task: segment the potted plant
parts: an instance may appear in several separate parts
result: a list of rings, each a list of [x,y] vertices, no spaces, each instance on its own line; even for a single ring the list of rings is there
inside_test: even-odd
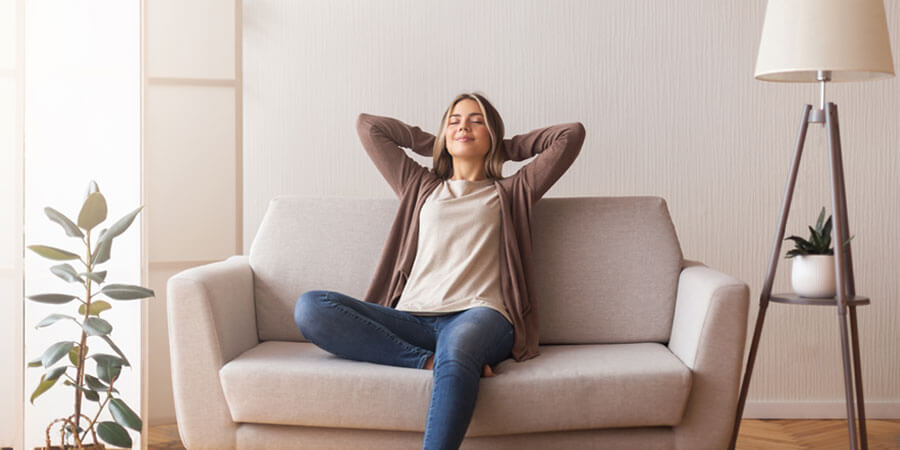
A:
[[[72,321],[80,327],[80,336],[52,344],[39,356],[27,364],[29,368],[41,368],[45,371],[30,399],[32,404],[42,394],[59,383],[73,388],[74,402],[72,413],[55,420],[48,425],[46,435],[47,449],[89,448],[98,449],[106,448],[97,438],[113,446],[131,448],[132,440],[127,428],[141,433],[142,419],[124,402],[115,386],[123,368],[131,364],[110,336],[114,326],[100,316],[113,306],[106,299],[126,301],[154,297],[153,291],[140,286],[108,283],[106,270],[100,270],[102,265],[110,260],[113,239],[125,232],[142,208],[135,209],[107,228],[103,229],[92,240],[92,233],[107,217],[107,204],[96,183],[91,180],[76,223],[55,209],[48,207],[43,210],[50,220],[60,225],[67,235],[80,240],[83,246],[80,254],[44,245],[29,245],[29,249],[41,256],[60,263],[50,267],[50,271],[58,277],[74,285],[83,296],[64,293],[49,293],[26,296],[29,300],[64,307],[78,314],[53,313],[37,323],[36,328],[44,328],[62,321]],[[52,426],[59,424],[60,447],[51,446],[50,435]],[[99,420],[103,410],[108,410],[113,420]],[[92,408],[83,408],[83,398],[92,403]],[[93,440],[89,444],[85,444],[89,432]],[[108,348],[111,353],[96,351],[104,347]],[[66,261],[70,261],[78,265],[78,270]]]
[[[830,214],[825,220],[825,208],[823,207],[820,212],[815,227],[808,226],[810,233],[809,239],[804,239],[798,236],[790,236],[784,240],[793,240],[795,247],[786,253],[786,258],[793,258],[791,279],[793,291],[802,297],[819,298],[834,297],[836,292],[835,283],[835,267],[833,249],[831,245],[832,218]],[[845,245],[850,242],[851,237]]]

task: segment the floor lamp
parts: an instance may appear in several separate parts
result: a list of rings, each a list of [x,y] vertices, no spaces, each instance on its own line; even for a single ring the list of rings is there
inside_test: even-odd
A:
[[[814,110],[809,104],[804,107],[793,161],[783,201],[780,219],[765,281],[761,291],[759,309],[738,403],[730,448],[735,447],[766,310],[770,301],[788,304],[837,307],[841,336],[846,405],[851,449],[857,449],[856,412],[859,416],[859,442],[863,448],[867,448],[863,394],[861,382],[856,306],[868,304],[868,299],[856,295],[850,245],[840,245],[850,239],[837,110],[836,104],[825,101],[825,86],[829,82],[873,80],[893,76],[894,71],[883,0],[768,0],[757,62],[755,77],[760,80],[782,82],[814,82],[820,84],[820,107]],[[831,162],[832,207],[834,213],[836,296],[829,299],[810,299],[791,294],[771,294],[800,160],[808,127],[810,123],[821,124],[826,129]],[[847,313],[849,308],[850,328],[848,337]]]

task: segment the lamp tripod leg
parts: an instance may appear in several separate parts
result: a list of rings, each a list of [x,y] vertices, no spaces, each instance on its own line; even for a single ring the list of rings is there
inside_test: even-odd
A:
[[[858,330],[857,318],[855,305],[850,305],[849,309],[851,337],[851,341],[853,353],[853,360],[856,395],[859,422],[860,444],[863,450],[868,450],[867,439],[867,433],[861,371]]]
[[[842,358],[844,373],[846,406],[848,421],[848,425],[850,445],[851,450],[857,450],[857,434],[853,387],[853,380],[850,367],[850,348],[848,336],[847,317],[846,313],[847,309],[847,305],[839,305],[838,314],[840,325],[842,353]]]
[[[828,143],[831,156],[832,194],[834,217],[834,230],[835,240],[834,247],[836,278],[836,296],[841,332],[842,358],[845,386],[845,396],[850,444],[850,449],[857,450],[857,426],[855,414],[858,406],[860,413],[860,430],[862,447],[867,449],[867,439],[865,435],[864,412],[861,381],[861,369],[859,365],[858,338],[858,330],[856,326],[855,307],[851,305],[851,327],[853,331],[853,340],[852,357],[848,334],[847,317],[848,302],[855,297],[855,285],[853,277],[851,250],[849,246],[849,229],[842,161],[837,106],[829,102],[825,112],[828,129]],[[858,397],[854,402],[854,380]]]

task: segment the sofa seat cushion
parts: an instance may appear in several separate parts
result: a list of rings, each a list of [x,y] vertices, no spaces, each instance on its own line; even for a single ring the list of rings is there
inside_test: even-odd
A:
[[[564,430],[651,426],[674,426],[680,423],[691,387],[691,371],[663,345],[654,343],[540,346],[541,356],[519,363],[509,359],[497,365],[497,377],[482,378],[476,408],[467,436],[480,436]],[[251,349],[221,367],[220,378],[234,422],[423,432],[431,393],[432,372],[342,359],[306,342],[267,341]]]

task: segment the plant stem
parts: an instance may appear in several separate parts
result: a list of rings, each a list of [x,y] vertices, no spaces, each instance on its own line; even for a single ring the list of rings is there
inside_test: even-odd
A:
[[[82,330],[81,338],[79,348],[79,352],[77,368],[76,381],[77,386],[82,386],[84,377],[86,352],[85,349],[87,336],[86,331]],[[75,428],[76,432],[80,422],[83,391],[75,388]],[[91,278],[86,276],[86,289],[85,312],[83,320],[87,319],[90,313],[91,293]],[[87,272],[92,272],[90,237],[90,229],[86,234],[86,258],[84,263]]]
[[[84,434],[82,435],[81,440],[83,442],[87,435],[87,432],[93,429],[94,425],[98,419],[103,409],[106,405],[112,398],[113,383],[115,382],[115,379],[111,379],[107,393],[107,397],[100,406],[95,416],[84,430]]]

